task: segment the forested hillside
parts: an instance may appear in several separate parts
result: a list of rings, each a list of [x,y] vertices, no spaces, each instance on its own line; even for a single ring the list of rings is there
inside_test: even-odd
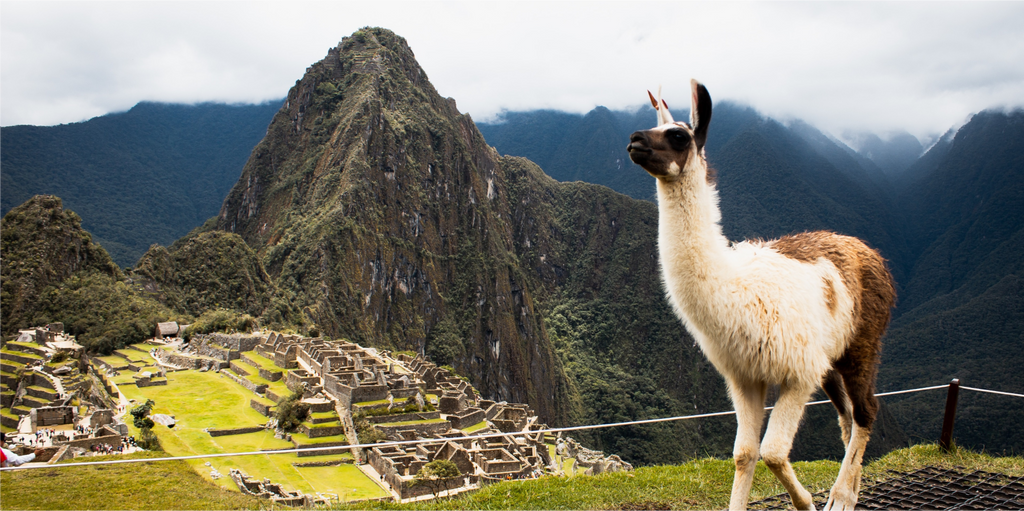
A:
[[[889,388],[908,387],[960,377],[965,385],[1024,394],[1024,376],[1018,369],[1024,365],[1024,149],[1024,147],[1024,112],[982,112],[911,167],[898,184],[898,204],[903,208],[914,258],[901,300],[900,313],[888,334],[881,379]],[[1024,408],[1018,399],[967,392],[962,393],[958,438],[969,446],[999,451],[1024,452]],[[942,425],[933,412],[936,399],[917,397],[903,400],[894,407],[923,436],[932,439]]]
[[[234,184],[254,145],[261,139],[280,102],[255,105],[198,104],[192,105],[141,103],[124,113],[110,114],[79,123],[47,127],[17,126],[0,128],[0,213],[4,214],[38,193],[60,196],[65,206],[82,216],[83,225],[123,268],[132,267],[152,243],[167,245],[216,214],[228,190]]]

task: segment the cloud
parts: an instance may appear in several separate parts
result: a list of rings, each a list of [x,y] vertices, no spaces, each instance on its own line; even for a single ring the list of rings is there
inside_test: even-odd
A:
[[[969,114],[989,107],[1016,106],[1024,102],[1024,41],[1017,28],[1024,25],[1024,3],[910,3],[466,2],[87,2],[66,3],[5,1],[0,8],[0,125],[75,122],[112,111],[126,110],[140,100],[254,102],[283,97],[303,72],[341,39],[362,26],[384,26],[406,38],[440,94],[455,97],[461,110],[482,121],[504,110],[547,108],[584,112],[598,105],[621,109],[643,103],[646,91],[662,84],[671,106],[686,106],[689,77],[701,78],[716,98],[744,102],[775,118],[799,118],[836,134],[848,130],[884,132],[905,129],[920,137],[943,132]]]

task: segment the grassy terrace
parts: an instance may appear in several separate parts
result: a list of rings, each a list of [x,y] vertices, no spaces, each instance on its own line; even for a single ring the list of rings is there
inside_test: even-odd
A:
[[[41,349],[40,345],[36,344],[37,343],[26,342],[8,341],[6,344],[7,348],[12,346],[24,348],[28,350],[32,350],[33,351]]]
[[[262,503],[257,499],[225,490],[205,481],[182,461],[172,461],[95,467],[52,468],[0,473],[0,497],[4,509],[223,509],[260,509]],[[159,457],[164,453],[136,453],[128,457]],[[118,456],[105,456],[88,459],[94,461],[123,458]]]
[[[291,433],[293,442],[300,447],[306,447],[325,444],[348,443],[345,435],[311,438],[301,432]],[[346,450],[338,450],[337,453],[345,453],[343,457],[351,458],[351,454]],[[307,458],[313,460],[320,460],[321,456],[314,458]]]
[[[376,424],[379,426],[387,426],[385,427],[408,425],[415,425],[424,424],[445,422],[445,419],[437,419],[417,420],[405,421],[386,423]]]
[[[0,355],[4,358],[14,357],[29,358],[27,359],[41,360],[46,357],[33,353],[18,351],[10,350],[5,348],[0,351]]]
[[[129,362],[123,358],[116,355],[107,355],[109,356],[94,357],[113,367],[126,367]]]
[[[247,376],[237,375],[257,385],[267,385],[268,389],[279,396],[286,396],[292,393],[287,387],[283,378],[275,382],[266,379],[259,376],[258,368],[252,366],[240,359],[232,362],[241,366],[245,371],[249,373]],[[248,357],[256,352],[247,352],[244,354]],[[277,371],[283,371],[278,368]]]
[[[268,420],[248,405],[255,395],[219,373],[187,370],[168,373],[168,385],[142,388],[125,386],[120,389],[128,398],[140,403],[150,398],[156,403],[153,412],[174,415],[178,421],[173,429],[157,425],[154,429],[166,453],[175,456],[290,449],[294,447],[291,442],[274,438],[272,431],[212,437],[204,429],[230,429],[264,424]],[[234,483],[226,476],[231,468],[237,468],[254,477],[268,478],[290,490],[300,490],[307,493],[319,492],[334,493],[350,499],[378,498],[385,496],[384,491],[351,465],[328,467],[294,467],[293,463],[350,459],[348,451],[332,455],[300,458],[295,454],[264,455],[190,460],[186,462],[204,479],[225,489],[236,490]],[[292,435],[298,445],[314,445],[318,443],[344,441],[343,435],[311,440],[301,435]],[[209,476],[212,467],[225,476],[215,481]],[[119,508],[130,507],[122,503],[112,505]],[[138,432],[130,425],[133,434],[138,436]],[[213,467],[204,466],[207,460]]]
[[[481,421],[481,422],[469,427],[462,430],[465,433],[470,434],[482,430],[488,426],[486,421]]]
[[[244,352],[244,356],[248,359],[264,369],[271,371],[284,372],[285,370],[276,366],[272,360],[262,356],[255,351],[251,351],[247,352]]]
[[[370,407],[377,406],[390,403],[387,399],[365,402],[353,403],[353,407]],[[408,404],[410,398],[400,398],[393,400],[396,406]]]

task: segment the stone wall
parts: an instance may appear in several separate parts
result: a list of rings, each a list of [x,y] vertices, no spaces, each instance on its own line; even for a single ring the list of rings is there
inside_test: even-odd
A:
[[[262,426],[255,426],[251,427],[247,427],[230,429],[208,429],[207,431],[211,437],[215,437],[233,435],[252,433],[261,431],[265,428]]]
[[[166,378],[153,379],[152,377],[142,377],[135,380],[135,385],[140,388],[154,386],[165,386],[169,383]]]
[[[406,424],[390,426],[378,424],[375,427],[390,438],[398,438],[401,432],[410,431],[415,432],[418,436],[427,437],[447,432],[451,429],[451,423],[447,421],[442,421],[438,422],[433,422],[418,424]]]
[[[301,424],[298,428],[299,431],[310,438],[317,438],[340,435],[344,434],[344,429],[342,426],[320,427],[310,427],[305,424]]]
[[[93,437],[73,440],[64,443],[64,445],[82,448],[88,450],[94,446],[104,444],[116,447],[122,442],[122,436],[115,434],[97,437]]]
[[[458,414],[448,415],[447,419],[452,423],[452,427],[458,429],[463,429],[479,423],[484,420],[485,416],[484,411],[478,408],[470,408]]]
[[[55,407],[43,407],[30,410],[30,419],[34,427],[43,427],[57,425],[73,424],[77,414],[77,409],[72,406],[59,406]]]
[[[436,411],[432,412],[418,412],[373,416],[366,417],[367,421],[373,424],[419,420],[430,420],[440,418],[440,413]]]
[[[271,409],[274,405],[269,405],[261,402],[255,399],[250,399],[250,407],[254,409],[263,415],[267,417],[272,417],[273,413]]]
[[[260,384],[258,385],[244,378],[231,373],[230,371],[223,371],[219,373],[224,375],[239,384],[253,392],[261,395],[265,393],[267,386],[266,384]]]
[[[231,350],[237,352],[252,351],[264,340],[261,336],[242,334],[225,334],[215,333],[208,336],[214,342]]]

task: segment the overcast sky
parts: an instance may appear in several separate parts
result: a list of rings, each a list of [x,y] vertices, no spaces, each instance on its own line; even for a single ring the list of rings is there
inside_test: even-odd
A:
[[[1017,107],[1024,102],[1024,2],[777,3],[607,2],[247,2],[61,2],[4,0],[0,5],[0,125],[70,123],[129,108],[140,101],[189,102],[256,102],[283,97],[303,72],[343,38],[363,26],[383,26],[406,38],[437,90],[479,121],[491,119],[501,111],[549,108],[583,113],[600,104],[614,109],[641,105],[648,90],[664,85],[664,97],[673,108],[687,106],[689,77],[703,81],[715,100],[738,100],[780,120],[799,118],[839,136],[848,129],[882,133],[903,129],[925,139],[963,122],[969,114],[993,107]]]

